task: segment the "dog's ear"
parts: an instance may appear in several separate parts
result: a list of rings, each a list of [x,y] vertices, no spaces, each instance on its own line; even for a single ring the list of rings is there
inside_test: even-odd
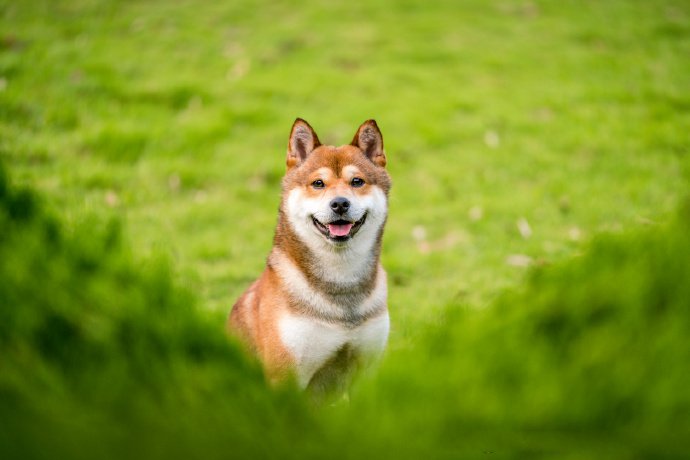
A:
[[[297,118],[293,124],[289,140],[286,160],[288,169],[298,165],[303,162],[312,151],[321,145],[317,135],[310,125],[304,119]]]
[[[351,145],[358,147],[372,162],[381,167],[385,167],[386,163],[386,157],[384,152],[383,139],[380,131],[375,120],[371,119],[364,122],[359,128],[353,139]]]

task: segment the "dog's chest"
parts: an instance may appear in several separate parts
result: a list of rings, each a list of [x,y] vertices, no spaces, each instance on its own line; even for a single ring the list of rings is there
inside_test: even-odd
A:
[[[364,363],[375,359],[382,353],[387,340],[389,328],[389,314],[385,311],[355,327],[351,328],[296,314],[287,314],[281,318],[278,325],[281,341],[294,359],[296,375],[300,386],[306,387],[316,372],[342,349],[348,347],[355,353],[360,356]]]

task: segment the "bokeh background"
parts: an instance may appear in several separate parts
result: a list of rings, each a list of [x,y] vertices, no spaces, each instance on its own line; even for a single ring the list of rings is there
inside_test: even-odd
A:
[[[4,458],[63,457],[364,457],[621,458],[683,458],[690,438],[690,216],[686,202],[690,133],[690,3],[683,1],[359,1],[0,1],[0,389],[0,452]],[[382,130],[394,184],[382,259],[388,271],[392,334],[382,367],[358,381],[347,404],[315,409],[292,389],[266,390],[259,370],[223,335],[224,318],[235,299],[260,272],[271,245],[289,128],[296,116],[307,119],[326,143],[347,144],[362,121],[374,117]]]

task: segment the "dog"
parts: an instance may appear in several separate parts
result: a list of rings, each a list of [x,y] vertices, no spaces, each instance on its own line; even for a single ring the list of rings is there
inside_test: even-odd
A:
[[[292,376],[300,387],[319,397],[335,393],[345,393],[357,371],[378,360],[386,345],[390,328],[387,304],[387,276],[380,262],[382,239],[386,221],[391,180],[387,171],[382,135],[374,119],[366,121],[359,127],[350,145],[337,147],[321,144],[316,133],[305,120],[297,118],[292,127],[287,150],[287,171],[282,181],[282,195],[272,249],[262,274],[235,303],[229,316],[228,327],[246,343],[262,362],[270,382],[280,382]]]

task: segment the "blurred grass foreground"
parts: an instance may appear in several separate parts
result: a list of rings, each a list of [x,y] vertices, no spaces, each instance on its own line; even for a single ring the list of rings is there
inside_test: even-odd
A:
[[[194,297],[175,285],[164,262],[135,260],[121,240],[116,226],[91,222],[68,232],[59,218],[47,213],[34,193],[11,186],[5,174],[0,175],[0,458],[322,458],[362,458],[370,455],[415,458],[425,452],[436,458],[493,453],[503,458],[525,455],[532,458],[570,452],[589,458],[682,458],[690,447],[690,340],[690,210],[686,207],[674,223],[642,232],[597,239],[584,256],[561,265],[535,270],[526,286],[484,310],[450,309],[442,327],[429,328],[416,347],[389,356],[379,373],[354,387],[352,404],[313,411],[292,390],[272,391],[264,387],[260,372],[226,338],[218,318],[195,307]]]

